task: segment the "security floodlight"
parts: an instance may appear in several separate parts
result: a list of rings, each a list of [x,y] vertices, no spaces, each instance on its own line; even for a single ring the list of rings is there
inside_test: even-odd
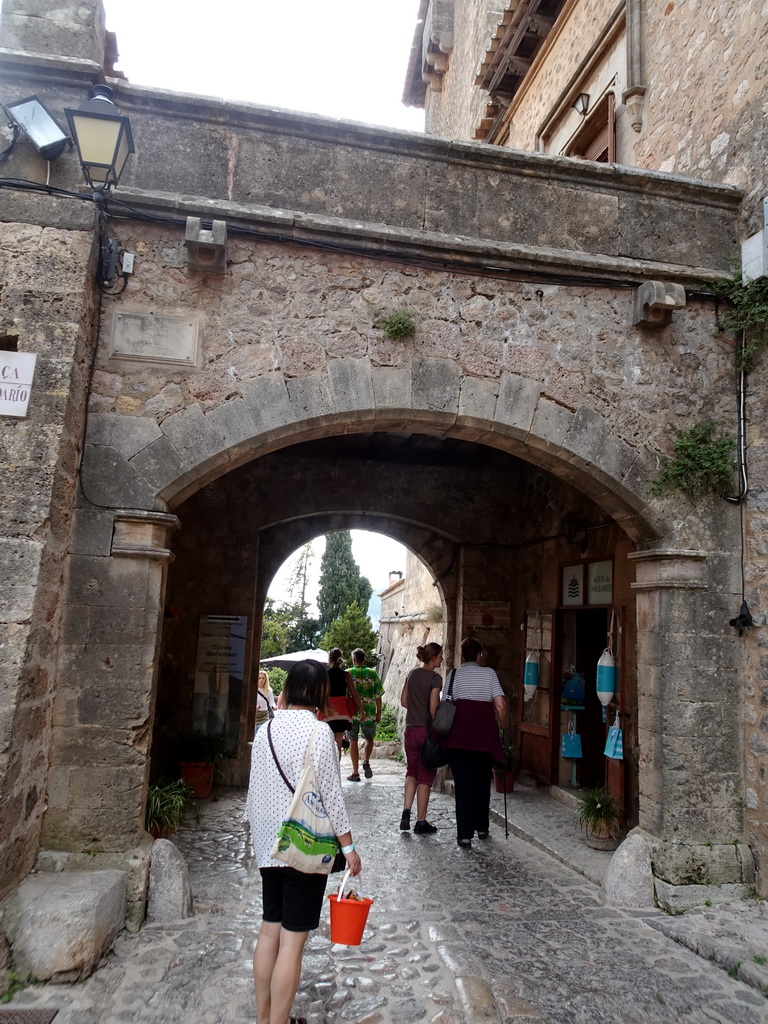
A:
[[[50,111],[38,96],[34,95],[10,104],[6,104],[4,108],[11,123],[23,131],[45,159],[51,161],[59,157],[71,140],[59,125]]]

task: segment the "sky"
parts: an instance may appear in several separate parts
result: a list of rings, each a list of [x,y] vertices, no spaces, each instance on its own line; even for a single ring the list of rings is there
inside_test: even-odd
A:
[[[198,4],[183,0],[104,0],[108,30],[116,32],[120,59],[117,67],[135,84],[305,111],[338,119],[360,121],[412,131],[423,132],[423,111],[404,107],[401,100],[420,0],[386,0],[386,5],[367,0],[292,0],[288,9],[273,0],[228,0],[219,6]],[[390,570],[405,570],[405,547],[387,537],[362,531],[352,531],[353,553],[363,575],[371,581],[375,596],[388,585]],[[293,554],[277,573],[268,593],[278,601],[289,600],[288,585]],[[312,584],[306,598],[315,604],[324,539],[314,541]],[[379,608],[375,598],[370,609],[375,619]],[[216,9],[224,13],[219,18],[211,15]]]
[[[274,0],[228,0],[220,5],[198,4],[183,0],[104,0],[108,30],[116,32],[120,57],[118,66],[132,83],[310,112],[341,119],[355,120],[414,131],[423,131],[423,111],[404,107],[401,102],[409,53],[417,18],[419,0],[386,0],[385,5],[368,0],[292,0],[287,8]]]

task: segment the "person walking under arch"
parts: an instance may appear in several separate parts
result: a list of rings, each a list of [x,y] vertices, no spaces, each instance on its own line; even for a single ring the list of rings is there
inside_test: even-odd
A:
[[[453,682],[453,699],[456,705],[455,721],[443,742],[454,779],[458,846],[469,849],[475,832],[480,839],[488,839],[490,815],[490,791],[493,762],[504,760],[504,752],[498,730],[506,728],[507,706],[505,696],[496,673],[492,668],[479,665],[484,646],[475,638],[471,637],[461,642],[462,665],[456,670]]]
[[[348,781],[359,782],[359,735],[361,730],[365,740],[363,770],[366,778],[372,778],[373,773],[370,764],[377,727],[381,720],[383,687],[378,673],[373,669],[365,666],[366,652],[359,648],[352,651],[353,667],[348,670],[354,682],[358,695],[362,702],[362,711],[359,718],[354,719],[348,734],[350,741],[350,753],[352,764],[352,774],[348,777]]]
[[[399,827],[401,831],[408,831],[411,826],[411,809],[415,796],[417,803],[417,819],[414,826],[414,834],[434,834],[438,829],[426,820],[431,787],[437,772],[425,768],[421,760],[421,753],[427,734],[428,724],[438,706],[443,680],[436,671],[442,663],[443,655],[441,645],[433,642],[418,648],[416,654],[423,667],[413,669],[407,677],[401,696],[401,705],[407,709],[404,734],[404,745],[407,765],[402,816]]]
[[[362,710],[362,705],[350,673],[345,669],[341,649],[335,646],[329,653],[328,659],[329,663],[328,672],[330,684],[329,712],[319,716],[327,722],[334,734],[340,757],[342,753],[342,745],[346,730],[350,729],[353,719],[353,714],[359,714]]]
[[[289,1016],[299,983],[304,949],[310,930],[318,927],[328,874],[303,873],[270,856],[280,829],[294,797],[288,783],[295,787],[301,776],[310,744],[319,794],[352,876],[360,872],[361,862],[352,839],[350,824],[343,797],[337,749],[329,726],[317,722],[317,711],[326,707],[330,688],[326,665],[308,659],[292,666],[284,684],[284,706],[256,736],[253,743],[249,788],[246,805],[255,861],[262,879],[263,917],[253,957],[254,981],[259,1024],[284,1024],[305,1019]]]

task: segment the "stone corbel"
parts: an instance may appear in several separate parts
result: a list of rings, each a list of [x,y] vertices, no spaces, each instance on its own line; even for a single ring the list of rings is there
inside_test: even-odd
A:
[[[435,72],[423,71],[421,76],[423,81],[428,85],[433,92],[442,92],[443,75]]]
[[[646,281],[635,290],[635,300],[633,324],[656,327],[666,327],[671,323],[673,310],[684,308],[686,303],[685,289],[682,285],[666,282]]]
[[[188,258],[190,269],[206,271],[219,274],[224,274],[226,270],[226,252],[227,226],[225,221],[213,220],[211,229],[204,229],[200,218],[188,217],[186,223],[185,243],[188,253]]]
[[[156,512],[118,511],[115,516],[111,553],[113,556],[132,557],[141,557],[161,560],[172,561],[174,557],[168,546],[170,531],[178,528],[180,524],[179,519],[174,515]]]
[[[642,130],[644,107],[644,99],[646,91],[645,87],[641,86],[636,86],[625,91],[622,95],[622,101],[625,105],[631,126],[634,131],[638,133]]]
[[[632,590],[643,591],[670,589],[701,590],[707,589],[706,573],[707,569],[707,556],[704,551],[677,549],[649,549],[632,552],[627,555],[629,560],[635,562],[636,570],[636,581],[631,584]]]

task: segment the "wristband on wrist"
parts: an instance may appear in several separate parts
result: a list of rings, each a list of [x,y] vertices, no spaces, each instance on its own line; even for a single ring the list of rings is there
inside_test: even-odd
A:
[[[348,845],[341,847],[341,851],[345,856],[355,850],[354,841]]]

